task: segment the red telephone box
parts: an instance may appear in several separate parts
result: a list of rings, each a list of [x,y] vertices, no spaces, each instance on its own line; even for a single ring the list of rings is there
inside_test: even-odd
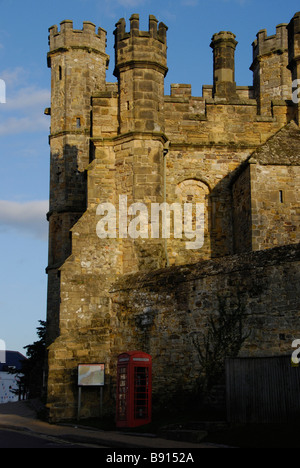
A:
[[[135,427],[147,424],[151,422],[152,370],[152,357],[144,352],[132,351],[133,352],[124,353],[118,356],[117,373],[117,396],[116,423],[117,427]]]

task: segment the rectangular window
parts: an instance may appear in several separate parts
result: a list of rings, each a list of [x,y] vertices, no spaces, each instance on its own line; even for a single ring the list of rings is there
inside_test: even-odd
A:
[[[82,119],[78,118],[76,120],[76,127],[79,128],[81,127],[81,120]]]
[[[280,203],[284,203],[283,196],[283,191],[281,190],[279,190],[279,201]]]

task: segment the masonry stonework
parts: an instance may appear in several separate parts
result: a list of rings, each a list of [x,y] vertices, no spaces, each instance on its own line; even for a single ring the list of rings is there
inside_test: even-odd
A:
[[[164,79],[167,73],[167,27],[150,14],[148,31],[139,31],[139,14],[132,15],[128,32],[123,18],[115,26],[115,83],[106,83],[105,74],[109,61],[106,51],[106,32],[85,21],[82,30],[74,30],[71,20],[50,28],[48,62],[51,72],[52,107],[45,112],[51,116],[50,151],[50,182],[47,340],[49,354],[47,388],[50,419],[54,421],[75,418],[77,409],[77,367],[79,363],[106,363],[105,403],[108,411],[114,408],[117,355],[138,348],[153,355],[154,390],[162,396],[167,385],[171,393],[180,384],[182,389],[191,390],[199,373],[196,355],[189,336],[205,327],[209,316],[216,314],[218,297],[225,301],[228,309],[241,300],[246,311],[245,325],[250,335],[240,352],[244,355],[274,355],[288,352],[300,326],[299,287],[299,168],[300,154],[299,103],[292,100],[293,81],[300,78],[299,58],[300,13],[296,13],[290,23],[277,26],[275,36],[268,36],[265,30],[259,32],[253,44],[253,86],[241,87],[235,83],[235,50],[238,44],[233,33],[222,31],[212,37],[214,83],[203,87],[202,97],[193,96],[190,84],[172,84],[169,96],[164,94]],[[96,228],[105,213],[98,208],[109,203],[121,212],[120,200],[126,196],[127,207],[142,202],[150,214],[152,204],[199,203],[204,207],[203,244],[199,249],[186,249],[186,237],[176,237],[173,217],[169,239],[151,236],[151,230],[135,238],[125,235],[101,238]],[[98,416],[97,394],[91,390],[85,397],[83,416]],[[124,232],[123,220],[116,216],[116,233]]]
[[[221,303],[228,310],[234,310],[242,306],[245,316],[243,325],[245,334],[249,335],[240,352],[240,356],[254,356],[258,357],[284,354],[289,353],[296,332],[299,328],[300,312],[299,289],[299,246],[290,245],[283,247],[205,261],[192,265],[185,265],[142,274],[124,276],[112,287],[112,306],[117,322],[112,348],[117,341],[116,352],[122,341],[125,348],[136,349],[142,348],[153,356],[153,371],[154,393],[164,400],[171,397],[172,393],[179,389],[192,392],[200,372],[198,357],[192,345],[192,335],[200,331],[205,334],[210,316],[217,317]],[[168,394],[164,389],[168,386]]]

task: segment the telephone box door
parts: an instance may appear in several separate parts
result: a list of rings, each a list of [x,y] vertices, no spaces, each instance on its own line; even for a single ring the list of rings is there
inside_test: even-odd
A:
[[[135,427],[147,424],[151,421],[151,411],[152,379],[152,357],[146,353],[134,351],[135,352],[123,353],[118,357],[117,376],[117,402],[116,421],[117,427]]]

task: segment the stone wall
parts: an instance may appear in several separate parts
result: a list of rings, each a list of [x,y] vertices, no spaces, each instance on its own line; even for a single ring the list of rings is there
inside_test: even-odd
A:
[[[252,249],[252,235],[251,200],[251,188],[250,167],[247,163],[247,165],[239,176],[234,182],[232,187],[233,211],[234,251],[237,253],[250,252]]]
[[[109,275],[84,273],[83,266],[74,260],[71,274],[70,265],[62,271],[62,286],[61,335],[49,349],[50,372],[48,386],[48,403],[52,421],[76,418],[77,404],[77,365],[84,362],[95,363],[104,362],[106,366],[105,408],[108,413],[114,413],[117,356],[123,352],[137,350],[149,353],[153,358],[153,392],[162,404],[179,390],[184,393],[194,392],[200,372],[197,352],[190,339],[196,332],[201,338],[206,332],[210,318],[217,319],[221,305],[229,313],[242,306],[244,314],[243,325],[245,334],[249,335],[240,352],[239,356],[270,356],[288,354],[292,351],[291,342],[298,337],[300,326],[299,278],[300,246],[294,245],[200,262],[195,264],[168,268],[147,273],[120,276],[117,282]],[[87,389],[82,417],[97,416],[99,409],[97,396]]]
[[[205,334],[210,316],[217,318],[221,302],[229,312],[242,305],[245,315],[243,326],[245,333],[249,335],[240,352],[239,356],[272,356],[292,353],[291,343],[300,333],[299,269],[300,253],[299,245],[295,245],[237,256],[228,257],[158,271],[151,273],[125,276],[111,289],[112,310],[117,320],[112,341],[116,358],[118,351],[141,350],[153,356],[153,378],[154,392],[166,397],[179,388],[188,391],[192,391],[200,371],[197,353],[191,342],[192,333]],[[111,370],[115,375],[115,364],[111,363]]]
[[[252,217],[252,246],[254,250],[259,250],[276,246],[299,242],[300,237],[299,224],[300,215],[299,210],[299,184],[300,170],[299,166],[265,166],[251,165]]]

